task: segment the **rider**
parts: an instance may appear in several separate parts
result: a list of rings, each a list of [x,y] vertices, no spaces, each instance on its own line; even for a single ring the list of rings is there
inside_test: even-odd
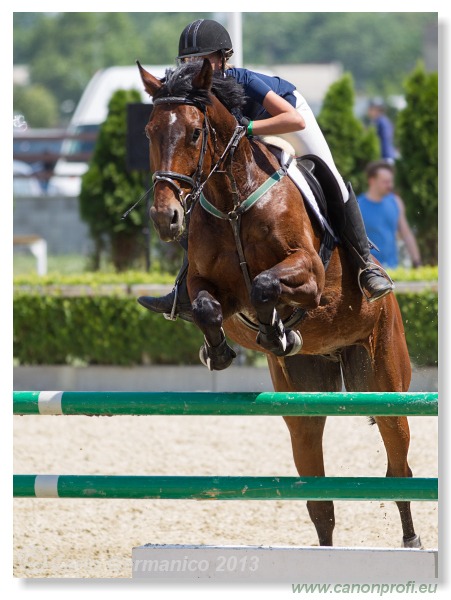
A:
[[[328,145],[307,102],[291,83],[280,78],[268,76],[241,68],[235,68],[226,63],[233,53],[231,38],[222,25],[212,20],[200,19],[189,24],[180,35],[178,61],[184,61],[208,58],[214,70],[221,70],[225,76],[232,76],[242,85],[249,100],[243,110],[244,117],[241,121],[247,128],[247,135],[274,135],[296,132],[308,154],[316,155],[326,163],[336,180],[342,195],[337,222],[333,224],[354,265],[358,270],[358,280],[363,293],[369,301],[374,301],[393,291],[393,284],[372,260],[367,236],[358,204],[350,183],[346,186],[336,167]],[[152,311],[182,318],[191,321],[191,305],[186,287],[187,256],[171,293],[163,297],[140,297],[137,302]],[[187,236],[179,242],[187,251]]]

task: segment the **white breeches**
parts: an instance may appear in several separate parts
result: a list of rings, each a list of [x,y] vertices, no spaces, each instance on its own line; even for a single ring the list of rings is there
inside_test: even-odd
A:
[[[349,194],[344,181],[337,169],[327,142],[320,128],[312,111],[304,97],[298,91],[293,91],[296,98],[296,108],[303,118],[305,122],[305,129],[294,133],[299,139],[305,149],[307,154],[313,154],[321,158],[327,164],[335,178],[341,190],[344,202],[348,201]]]

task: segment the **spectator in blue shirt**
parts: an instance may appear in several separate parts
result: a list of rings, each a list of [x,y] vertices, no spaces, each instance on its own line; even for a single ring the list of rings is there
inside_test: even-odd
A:
[[[394,193],[394,168],[385,161],[376,161],[369,164],[366,170],[368,185],[368,190],[357,197],[369,239],[377,246],[378,250],[374,249],[372,253],[385,268],[396,268],[398,264],[398,238],[402,239],[410,256],[413,267],[418,267],[421,263],[421,258],[415,237],[406,219],[404,203],[400,197]]]

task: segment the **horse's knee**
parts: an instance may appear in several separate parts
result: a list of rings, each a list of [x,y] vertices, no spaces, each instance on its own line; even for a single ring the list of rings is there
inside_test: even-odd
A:
[[[269,271],[265,271],[255,277],[253,281],[251,292],[251,301],[256,310],[263,310],[269,306],[273,308],[277,303],[281,293],[281,284],[278,278]]]
[[[223,319],[221,304],[207,292],[201,292],[196,298],[192,304],[193,318],[197,325],[214,326],[221,327]]]

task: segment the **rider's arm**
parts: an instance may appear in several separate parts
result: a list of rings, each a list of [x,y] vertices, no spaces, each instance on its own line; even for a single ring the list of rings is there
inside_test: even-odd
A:
[[[231,68],[226,72],[235,78],[239,83],[243,85],[246,95],[253,101],[257,103],[264,108],[267,114],[272,115],[261,119],[257,117],[252,126],[252,133],[256,135],[274,135],[299,131],[305,128],[305,123],[303,118],[291,104],[270,87],[270,81],[274,78],[266,78],[266,82],[260,74],[246,69]],[[288,90],[294,87],[288,84]]]
[[[263,108],[272,116],[269,118],[253,121],[252,133],[256,135],[274,135],[299,131],[305,128],[305,121],[295,108],[285,100],[272,91],[268,91],[263,101]]]

